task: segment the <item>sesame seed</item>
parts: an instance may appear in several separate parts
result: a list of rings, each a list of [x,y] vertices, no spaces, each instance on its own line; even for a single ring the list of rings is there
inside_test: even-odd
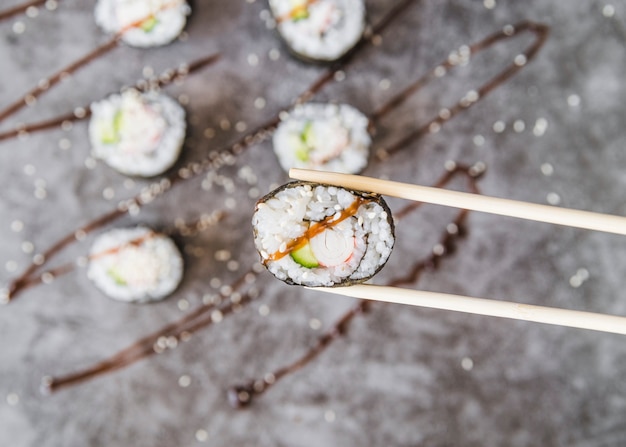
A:
[[[257,55],[253,53],[252,53],[247,56],[247,61],[250,66],[257,66],[259,62],[259,59]]]
[[[14,393],[8,393],[6,397],[6,401],[8,405],[13,406],[17,405],[19,402],[19,398],[18,394]]]
[[[580,97],[576,94],[572,94],[568,96],[567,101],[567,103],[571,108],[579,106],[581,101]]]
[[[551,205],[558,205],[561,201],[561,200],[560,196],[556,193],[555,192],[551,192],[547,194],[546,198],[547,202]]]
[[[502,121],[499,120],[494,123],[492,128],[495,133],[501,133],[505,130],[506,126],[506,124]]]
[[[523,54],[518,54],[514,59],[514,63],[515,65],[520,67],[525,65],[527,62],[527,57]]]
[[[474,363],[472,359],[468,357],[464,357],[461,361],[461,366],[465,371],[469,371],[473,369]]]
[[[316,318],[313,318],[309,320],[309,327],[314,330],[318,330],[321,328],[322,324],[320,320]]]
[[[602,12],[603,16],[608,18],[613,17],[615,13],[615,9],[613,6],[613,5],[608,4],[603,7]]]
[[[340,82],[344,80],[345,80],[346,76],[345,72],[341,70],[339,70],[335,72],[334,77],[335,81]]]
[[[19,220],[16,220],[11,223],[11,230],[14,232],[20,232],[23,230],[24,226],[23,222]]]
[[[39,12],[39,9],[35,6],[29,6],[26,11],[26,15],[30,18],[34,18],[38,16]]]
[[[178,381],[178,385],[183,388],[184,388],[188,387],[191,383],[191,379],[190,376],[186,375],[183,375],[179,377]]]
[[[335,421],[336,419],[336,415],[334,411],[332,410],[327,410],[324,414],[324,418],[327,422],[331,423]]]
[[[553,166],[549,163],[545,163],[541,165],[541,170],[542,174],[546,176],[550,176],[553,174],[554,170]]]
[[[281,54],[279,50],[275,48],[272,48],[268,53],[269,58],[273,61],[277,61],[279,59]]]
[[[201,442],[205,442],[208,438],[208,433],[206,430],[200,429],[196,431],[195,436],[197,441]]]
[[[218,310],[214,310],[211,314],[211,319],[213,323],[218,323],[222,321],[223,320],[223,316],[222,312]]]
[[[13,24],[12,29],[15,34],[21,34],[25,31],[25,27],[26,28],[24,23],[20,21],[17,21]]]

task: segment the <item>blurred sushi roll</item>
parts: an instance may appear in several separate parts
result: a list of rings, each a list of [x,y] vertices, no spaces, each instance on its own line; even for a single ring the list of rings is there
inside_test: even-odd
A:
[[[283,169],[288,172],[292,168],[303,168],[354,174],[363,170],[368,162],[371,139],[368,129],[369,119],[354,107],[344,104],[307,103],[296,107],[291,113],[282,120],[273,136],[273,144],[274,150]]]
[[[154,92],[141,93],[135,90],[128,90],[121,94],[114,94],[103,100],[91,105],[92,116],[89,126],[89,136],[94,156],[106,162],[110,166],[125,175],[149,177],[163,173],[175,163],[179,156],[184,141],[186,128],[184,109],[174,100],[163,94]]]
[[[277,24],[277,30],[292,52],[302,58],[308,60],[328,62],[337,60],[347,53],[360,40],[365,28],[365,8],[363,0],[269,0],[270,9]]]
[[[108,296],[119,301],[144,303],[163,299],[172,293],[178,286],[183,276],[183,259],[177,247],[170,238],[145,227],[139,227],[128,229],[115,229],[103,234],[96,239],[91,249],[89,257],[88,277]]]
[[[150,47],[168,44],[180,35],[186,23],[186,16],[190,14],[190,8],[185,0],[98,0],[95,9],[95,22],[108,33],[120,35],[122,40],[129,45],[137,47]]]
[[[294,182],[281,186],[258,201],[252,220],[255,245],[266,268],[277,278],[289,284],[312,286],[343,286],[366,281],[379,271],[389,259],[394,243],[394,225],[391,213],[385,201],[378,195],[347,190],[338,187],[302,182]]]

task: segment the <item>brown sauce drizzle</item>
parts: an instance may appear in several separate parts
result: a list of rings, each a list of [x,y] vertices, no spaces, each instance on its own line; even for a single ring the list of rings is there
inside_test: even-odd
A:
[[[217,53],[197,60],[192,62],[187,66],[183,66],[176,70],[168,69],[161,76],[149,81],[139,81],[133,88],[139,91],[147,91],[159,87],[164,87],[197,71],[218,61],[221,56]],[[20,136],[59,127],[66,122],[74,122],[86,119],[91,116],[91,107],[89,105],[82,107],[85,113],[78,116],[73,112],[53,118],[35,123],[23,125],[11,130],[0,132],[0,142],[6,140]]]
[[[231,387],[228,391],[228,401],[234,408],[243,408],[251,404],[254,397],[258,396],[266,391],[280,379],[301,369],[310,363],[329,347],[336,340],[347,333],[351,321],[358,316],[368,312],[372,303],[365,300],[360,300],[357,304],[341,316],[331,328],[316,340],[316,344],[295,361],[266,374],[262,379],[252,380],[245,383]],[[396,286],[416,283],[425,270],[436,270],[444,257],[452,255],[456,250],[457,240],[465,235],[464,225],[468,214],[468,210],[460,210],[453,222],[454,231],[446,230],[438,243],[445,248],[443,253],[435,252],[423,260],[416,262],[405,276],[391,280],[387,285]],[[464,166],[456,166],[441,177],[434,186],[439,188],[444,187],[455,175],[464,174],[468,180],[468,188],[472,193],[480,194],[475,181],[484,171]],[[397,220],[419,207],[423,203],[415,202],[408,205],[395,215]]]
[[[389,156],[430,131],[432,125],[441,126],[449,119],[482,99],[488,92],[492,91],[506,81],[530,62],[544,44],[550,30],[547,26],[530,22],[521,22],[511,27],[507,33],[504,29],[470,46],[470,53],[474,54],[500,41],[526,31],[533,32],[538,38],[525,53],[526,63],[521,65],[512,64],[480,88],[476,100],[468,104],[461,101],[449,111],[450,115],[445,118],[438,116],[385,149],[381,148],[377,152],[378,160],[383,161]],[[206,159],[198,163],[192,163],[168,178],[170,186],[211,169],[218,169],[223,164],[222,157],[231,155],[235,156],[252,146],[266,139],[277,126],[280,121],[278,113],[273,118],[229,147],[221,150],[216,157]],[[364,37],[341,61],[333,66],[296,99],[295,104],[306,102],[333,79],[335,73],[346,65],[350,59],[368,40]],[[372,119],[379,119],[402,102],[405,95],[411,95],[433,78],[435,69],[396,96],[372,115]],[[78,231],[91,232],[125,214],[126,209],[118,209],[88,224]],[[410,4],[412,0],[405,0],[389,12],[374,29],[373,33],[379,33]],[[9,288],[9,300],[20,290],[21,282],[37,270],[39,266],[32,263],[23,274],[14,281]],[[74,241],[73,232],[44,253],[44,262]],[[127,201],[141,207],[141,201],[139,195]],[[447,61],[440,65],[446,66]]]
[[[500,31],[495,33],[480,41],[469,46],[469,56],[474,55],[501,41],[514,37],[524,32],[529,32],[535,35],[535,41],[522,53],[523,63],[514,62],[476,90],[476,98],[471,99],[463,98],[455,105],[447,110],[447,114],[437,116],[385,149],[379,149],[376,155],[381,160],[393,153],[408,146],[409,142],[418,138],[426,133],[438,130],[444,123],[465,109],[469,108],[481,100],[489,93],[505,82],[518,72],[530,62],[545,43],[549,33],[549,26],[537,23],[525,21],[512,25],[506,26]],[[430,81],[436,78],[437,71],[442,69],[446,71],[454,66],[451,61],[447,59],[390,100],[373,114],[371,118],[374,122],[380,119],[411,96]]]
[[[41,254],[42,258],[42,263],[33,262],[22,274],[11,282],[8,288],[7,297],[10,301],[26,288],[41,282],[40,277],[35,275],[46,263],[50,259],[60,252],[77,239],[77,234],[87,234],[97,228],[105,226],[126,213],[117,209],[107,214],[106,214],[60,239],[53,245]]]
[[[164,185],[153,198],[160,196],[172,187],[188,179],[213,169],[217,171],[225,162],[225,158],[238,155],[250,147],[267,139],[280,122],[280,111],[269,120],[231,145],[200,161],[191,163],[172,174],[163,181]],[[143,205],[142,196],[138,194],[113,210],[79,228],[58,241],[50,248],[43,253],[43,263],[39,264],[33,263],[17,278],[10,284],[7,296],[9,302],[23,289],[29,278],[54,256],[73,243],[77,233],[88,234],[116,220],[125,214],[131,206],[139,207]],[[334,79],[334,75],[348,65],[352,57],[366,44],[371,42],[369,37],[363,36],[361,40],[343,57],[318,78],[312,85],[296,98],[294,104],[306,102],[324,87],[328,83]],[[411,3],[416,0],[404,0],[391,9],[373,29],[373,33],[380,33]],[[286,110],[291,107],[281,109]]]
[[[125,367],[140,360],[161,352],[168,347],[161,344],[160,340],[176,338],[176,342],[188,340],[192,334],[203,328],[215,323],[225,316],[240,310],[258,296],[258,292],[251,288],[241,292],[249,281],[250,275],[256,276],[255,270],[251,269],[232,283],[230,298],[226,303],[221,303],[225,296],[218,297],[219,299],[213,302],[201,305],[181,318],[146,336],[118,352],[114,355],[83,370],[63,376],[53,377],[47,376],[42,379],[41,391],[46,394],[80,383]],[[220,318],[215,318],[216,311]]]
[[[120,40],[125,32],[129,30],[137,27],[157,13],[181,3],[177,0],[162,5],[158,10],[151,14],[126,26],[117,33],[112,39],[56,73],[25,94],[22,98],[16,101],[0,111],[0,123],[4,120],[15,113],[36,100],[37,98],[64,79],[70,76],[71,74],[84,67],[94,60],[102,56],[117,47]]]
[[[89,53],[56,73],[46,80],[41,84],[27,92],[23,97],[9,105],[0,111],[0,122],[22,109],[58,83],[89,63],[117,47],[118,43],[118,37],[115,37]]]
[[[245,275],[232,285],[233,294],[228,304],[218,308],[216,303],[204,305],[179,320],[144,338],[110,358],[82,371],[59,378],[44,378],[41,388],[48,392],[57,390],[124,367],[160,351],[155,347],[160,337],[179,337],[182,341],[190,333],[215,322],[211,315],[207,316],[208,310],[219,310],[222,316],[237,311],[256,297],[256,293],[248,292],[239,294],[235,301],[235,295],[245,281]],[[253,381],[232,388],[228,393],[233,406],[242,407],[250,404],[252,397],[261,394],[279,379],[307,365],[335,340],[347,331],[351,320],[356,316],[368,311],[370,302],[362,301],[341,317],[329,331],[319,338],[317,344],[297,361],[264,376],[262,380]],[[210,169],[217,169],[224,163],[222,156],[235,156],[254,144],[264,140],[280,121],[277,113],[272,119],[232,145],[199,163],[192,164],[167,179],[168,184],[157,196],[169,189],[172,185]],[[440,242],[445,249],[443,253],[435,253],[414,265],[409,274],[391,281],[390,286],[415,282],[423,271],[429,268],[436,269],[443,257],[453,253],[456,240],[465,234],[463,227],[468,211],[461,211],[454,222],[458,231],[446,232]],[[44,262],[73,242],[78,231],[87,234],[121,217],[127,210],[128,206],[121,206],[86,225],[57,242],[44,253]],[[307,101],[332,79],[337,71],[344,68],[350,59],[367,43],[372,34],[367,34],[364,38],[296,99],[295,104]],[[482,87],[479,92],[478,101],[487,93],[496,88],[522,67],[510,67]],[[414,0],[404,0],[396,5],[373,30],[373,34],[379,33]],[[547,35],[547,26],[528,23],[528,29],[534,30],[540,36],[534,46],[524,54],[529,62],[543,44]],[[460,171],[470,176],[470,190],[477,192],[475,181],[478,174],[472,174],[472,168],[457,166],[443,177],[438,184]],[[10,286],[12,292],[41,266],[32,264],[23,275]],[[435,119],[403,139],[404,144],[412,139],[421,137],[427,130],[430,123],[440,123]],[[484,48],[503,38],[497,33],[481,43]],[[142,206],[141,199],[137,196],[126,203]],[[398,214],[402,215],[421,204],[415,202]],[[386,154],[392,153],[402,145],[398,141],[391,150],[387,149]],[[454,115],[467,105],[451,111]],[[378,112],[374,117],[379,118],[386,114]],[[515,33],[525,27],[517,25]],[[384,162],[387,156],[378,158]]]
[[[77,265],[74,261],[60,266],[56,268],[45,271],[40,274],[36,274],[37,268],[28,275],[23,275],[12,283],[9,288],[9,299],[13,299],[19,292],[43,282],[46,274],[52,275],[53,279],[75,270]],[[179,229],[178,227],[162,231],[162,234],[171,236],[177,234],[184,236],[192,235],[199,231],[201,231],[209,226],[208,222],[212,221],[215,223],[219,222],[226,217],[226,213],[222,211],[216,211],[207,219],[199,219],[190,223],[186,223]],[[94,259],[109,254],[113,254],[129,244],[134,245],[138,244],[160,233],[151,232],[150,235],[145,235],[127,242],[119,247],[115,247],[104,252],[88,256],[88,260]],[[44,256],[50,255],[48,251]],[[75,234],[72,238],[77,238]]]
[[[42,392],[49,393],[87,381],[122,368],[160,352],[156,345],[160,339],[171,337],[184,340],[192,333],[217,322],[213,315],[213,311],[218,311],[221,317],[237,312],[257,298],[258,292],[253,289],[243,290],[249,280],[249,275],[257,276],[255,269],[251,269],[231,285],[232,293],[221,297],[230,299],[225,303],[210,303],[204,304],[175,322],[169,324],[123,349],[116,354],[83,370],[63,376],[55,377],[45,377],[42,381]],[[263,393],[279,379],[304,367],[328,347],[334,339],[338,338],[347,331],[350,321],[356,316],[367,311],[370,304],[366,300],[361,302],[340,318],[333,328],[319,339],[316,345],[297,361],[264,376],[264,378],[231,388],[228,393],[231,404],[236,407],[242,407],[248,405],[253,396]],[[402,281],[416,282],[420,272],[429,266],[437,267],[438,263],[436,258],[453,253],[455,240],[464,235],[463,225],[467,211],[461,211],[454,222],[459,230],[453,233],[447,232],[441,243],[447,249],[443,255],[433,255],[425,261],[418,262],[412,270],[410,278],[406,277]],[[476,178],[482,171],[472,175],[472,169],[464,166],[457,166],[447,172],[435,183],[435,187],[443,187],[458,174],[468,175],[470,184],[469,188],[472,192],[479,193],[475,185]],[[422,203],[412,203],[396,214],[396,218],[403,216],[420,206]]]
[[[290,240],[287,244],[285,251],[278,251],[269,255],[263,262],[276,261],[296,250],[304,246],[311,239],[325,231],[337,225],[341,222],[355,215],[361,205],[371,202],[370,200],[357,196],[353,203],[348,207],[341,211],[338,216],[336,214],[329,216],[322,220],[312,223],[306,231],[302,235],[295,239]]]
[[[6,20],[16,15],[22,14],[26,12],[29,8],[33,7],[37,7],[45,4],[47,0],[33,0],[22,4],[14,6],[0,12],[0,21]]]

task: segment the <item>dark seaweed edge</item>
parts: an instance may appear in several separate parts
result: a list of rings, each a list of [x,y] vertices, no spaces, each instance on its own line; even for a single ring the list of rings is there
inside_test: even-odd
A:
[[[302,63],[323,66],[328,66],[338,62],[341,62],[343,58],[347,57],[356,46],[360,44],[367,34],[367,30],[370,25],[368,21],[368,14],[367,7],[364,0],[361,0],[363,5],[364,13],[362,30],[360,35],[353,45],[345,49],[345,51],[335,58],[331,59],[315,58],[302,53],[297,52],[289,43],[279,28],[279,24],[272,8],[269,0],[267,2],[268,8],[272,16],[272,19],[276,21],[276,25],[274,31],[283,45],[290,55],[294,57],[298,61]]]
[[[313,187],[317,186],[334,187],[346,190],[357,196],[373,201],[380,205],[387,214],[387,220],[390,225],[393,239],[392,250],[395,245],[395,224],[391,210],[382,195],[376,193],[361,191],[323,183],[295,180],[282,185],[268,193],[257,201],[255,205],[255,214],[258,209],[258,205],[264,203],[273,198],[279,193],[287,189],[309,185]],[[386,264],[389,259],[389,256],[385,262],[378,266],[373,273],[365,277],[356,279],[348,277],[343,281],[327,286],[307,286],[296,283],[290,278],[283,280],[275,276],[268,268],[257,248],[261,260],[261,264],[277,279],[289,285],[304,287],[325,287],[329,288],[338,287],[344,287],[362,283],[367,281],[377,274]],[[256,239],[258,232],[253,224],[253,237]]]

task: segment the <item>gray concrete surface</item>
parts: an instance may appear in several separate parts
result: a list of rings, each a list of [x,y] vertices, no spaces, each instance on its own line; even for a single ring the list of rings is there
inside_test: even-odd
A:
[[[529,323],[388,305],[376,305],[370,314],[355,320],[348,334],[307,367],[280,382],[245,411],[230,409],[224,391],[231,385],[263,374],[299,357],[354,301],[291,288],[263,273],[257,280],[263,296],[236,315],[200,332],[178,347],[105,377],[44,397],[38,391],[41,376],[74,371],[103,359],[185,313],[180,308],[198,306],[204,293],[215,292],[216,278],[227,285],[256,260],[248,224],[256,195],[285,180],[267,142],[242,155],[235,166],[221,171],[235,188],[216,185],[206,192],[199,177],[177,187],[134,216],[126,216],[113,226],[145,223],[164,228],[179,218],[192,219],[200,213],[236,204],[225,224],[180,242],[186,246],[187,273],[180,289],[168,300],[151,306],[129,306],[109,300],[90,284],[83,269],[29,290],[0,312],[0,446],[229,445],[626,446],[626,345],[622,336]],[[372,164],[365,174],[430,185],[440,174],[446,161],[485,162],[489,170],[479,184],[484,194],[616,214],[626,214],[623,190],[626,183],[626,86],[626,5],[622,2],[496,2],[492,10],[479,1],[417,1],[384,35],[380,46],[363,51],[342,80],[323,89],[318,98],[348,102],[369,113],[414,78],[444,59],[452,49],[478,40],[509,23],[527,19],[549,24],[552,34],[537,58],[511,81],[444,126],[438,134],[425,136],[385,164]],[[188,40],[146,51],[123,47],[94,63],[1,125],[2,129],[66,112],[137,81],[146,65],[157,71],[219,50],[224,60],[166,91],[188,100],[189,144],[178,167],[238,138],[244,125],[251,129],[279,110],[321,73],[322,68],[294,61],[262,19],[264,1],[197,0],[187,29]],[[622,237],[472,213],[466,237],[438,271],[426,273],[414,287],[519,302],[626,315],[624,281],[626,240]],[[54,240],[111,208],[149,182],[141,180],[130,182],[101,163],[91,164],[85,122],[68,131],[55,130],[0,144],[0,282],[3,286]],[[40,80],[107,39],[93,22],[91,2],[66,0],[53,13],[42,9],[36,18],[21,16],[0,24],[0,104],[8,104]],[[432,116],[510,61],[530,40],[527,36],[496,46],[485,56],[430,85],[382,123],[375,141],[381,145]],[[408,264],[427,255],[452,215],[451,211],[429,205],[398,225],[399,245],[378,282],[405,272]],[[85,255],[92,237],[64,253],[56,263]],[[368,0],[370,20],[378,20],[391,2]],[[247,165],[259,180],[250,185],[236,174]],[[216,250],[228,250],[238,265],[230,264],[215,258]],[[204,137],[207,127],[216,130],[212,140]],[[14,0],[0,0],[2,8],[18,3]],[[266,100],[263,108],[254,107],[257,97]]]

